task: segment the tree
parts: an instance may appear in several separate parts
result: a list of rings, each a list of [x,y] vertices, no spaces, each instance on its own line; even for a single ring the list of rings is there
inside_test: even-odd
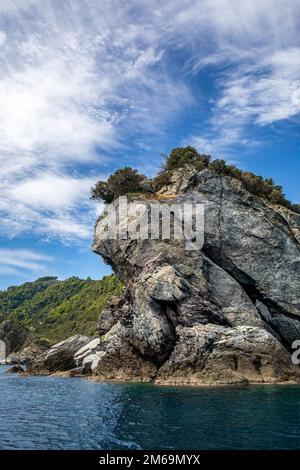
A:
[[[181,147],[174,148],[166,159],[163,167],[165,171],[170,171],[174,169],[183,167],[184,165],[189,163],[191,164],[195,163],[199,164],[203,163],[203,166],[207,166],[210,160],[210,155],[203,155],[199,154],[195,148],[191,146]]]
[[[227,168],[225,161],[221,159],[222,160],[217,159],[215,160],[209,164],[209,168],[213,170],[219,174],[225,174],[226,172],[226,166]]]
[[[148,185],[142,181],[146,178],[136,170],[128,167],[118,170],[111,175],[107,181],[98,181],[96,185],[91,190],[91,199],[101,199],[107,202],[112,202],[117,196],[133,193],[149,192],[149,186],[153,188],[154,192],[159,191],[162,187],[167,186],[171,183],[173,171],[177,169],[183,169],[192,166],[196,172],[200,172],[207,168],[219,175],[229,176],[241,181],[246,189],[253,194],[266,200],[272,203],[281,205],[300,213],[300,205],[291,203],[286,197],[281,186],[275,185],[272,178],[265,179],[261,176],[258,176],[251,172],[245,172],[232,165],[228,165],[224,160],[212,160],[210,155],[201,154],[192,146],[174,148],[165,159],[162,169],[157,176],[148,182]]]
[[[129,193],[144,192],[141,186],[141,182],[144,180],[145,176],[141,174],[136,170],[130,167],[126,167],[117,170],[109,177],[107,181],[103,181],[99,180],[93,188],[91,188],[91,199],[101,199],[109,203],[111,202],[119,196],[129,194]]]

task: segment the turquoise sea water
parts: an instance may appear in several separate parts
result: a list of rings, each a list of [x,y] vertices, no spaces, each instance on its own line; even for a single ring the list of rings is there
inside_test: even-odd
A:
[[[5,374],[5,367],[0,365],[0,449],[300,449],[300,386],[263,386],[239,388],[211,388],[159,387],[150,385],[94,383],[83,379],[69,379],[49,377],[36,377],[24,378],[13,375]]]

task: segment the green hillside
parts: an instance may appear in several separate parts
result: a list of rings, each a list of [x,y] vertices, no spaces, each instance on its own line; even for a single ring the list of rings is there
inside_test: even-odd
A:
[[[102,280],[96,281],[90,279],[84,280],[74,277],[61,281],[54,277],[40,278],[33,282],[28,282],[22,285],[11,287],[4,291],[0,291],[0,321],[9,318],[25,326],[39,337],[47,338],[52,343],[59,341],[77,333],[89,335],[95,335],[97,331],[97,323],[98,317],[103,307],[109,298],[120,293],[122,285],[114,275],[105,276]]]

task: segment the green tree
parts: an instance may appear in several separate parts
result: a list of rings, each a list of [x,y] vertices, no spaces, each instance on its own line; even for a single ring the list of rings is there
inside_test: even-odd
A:
[[[177,168],[181,168],[187,164],[194,164],[192,163],[202,164],[205,166],[207,166],[210,160],[210,155],[203,155],[199,154],[195,148],[191,146],[181,147],[174,148],[166,158],[163,168],[166,171],[171,171]]]
[[[219,174],[226,174],[227,166],[224,160],[221,160],[217,159],[215,160],[209,164],[209,168],[213,170]]]
[[[111,175],[109,177],[107,181],[98,181],[95,186],[91,190],[91,199],[101,199],[108,203],[112,202],[116,197],[127,194],[132,193],[144,192],[141,186],[141,183],[145,177],[136,170],[130,167],[126,167],[117,170]]]

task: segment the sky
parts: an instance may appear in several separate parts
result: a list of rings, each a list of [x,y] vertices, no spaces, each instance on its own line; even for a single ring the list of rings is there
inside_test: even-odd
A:
[[[300,163],[300,0],[290,0],[121,0],[0,0],[0,289],[50,275],[63,279],[73,275],[98,279],[111,271],[98,256],[91,252],[94,222],[101,211],[101,204],[89,199],[90,187],[99,179],[105,179],[116,168],[131,165],[149,176],[155,175],[163,158],[174,147],[188,145],[266,177],[273,177],[277,184],[283,185],[287,197],[296,203],[300,201],[299,175]]]

